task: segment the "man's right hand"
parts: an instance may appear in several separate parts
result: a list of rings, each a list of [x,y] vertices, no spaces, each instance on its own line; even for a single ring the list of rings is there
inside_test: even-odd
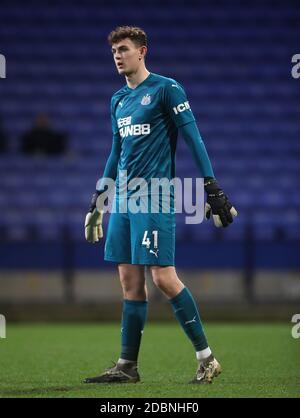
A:
[[[103,221],[103,210],[98,211],[96,204],[98,198],[100,194],[99,192],[95,192],[92,197],[89,211],[86,216],[85,221],[85,237],[88,242],[94,243],[99,241],[103,236],[102,219]]]

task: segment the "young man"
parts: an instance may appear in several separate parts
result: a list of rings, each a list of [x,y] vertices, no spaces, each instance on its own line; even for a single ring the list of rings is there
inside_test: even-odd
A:
[[[207,218],[212,214],[215,225],[225,227],[230,224],[237,213],[215,180],[210,161],[183,88],[175,80],[151,73],[145,68],[145,58],[147,51],[147,38],[145,32],[138,27],[117,27],[108,37],[118,74],[125,76],[126,85],[112,96],[111,109],[113,140],[112,149],[102,177],[116,179],[116,190],[115,205],[120,204],[121,200],[120,194],[122,178],[122,170],[127,170],[127,181],[142,177],[148,185],[153,178],[164,178],[171,179],[175,177],[175,154],[178,131],[183,136],[191,150],[204,181],[204,186],[207,193],[206,214]],[[210,383],[221,371],[220,365],[213,355],[207,341],[193,296],[178,277],[174,265],[175,241],[175,221],[174,196],[171,191],[171,204],[169,213],[121,213],[117,212],[111,213],[105,247],[105,260],[117,262],[123,293],[122,338],[120,358],[116,364],[99,376],[85,379],[86,383],[136,382],[140,380],[137,368],[137,361],[141,338],[147,314],[147,290],[145,282],[145,266],[149,266],[155,285],[164,293],[172,306],[176,317],[195,348],[198,365],[195,378],[190,382],[195,384]],[[103,237],[102,225],[101,194],[103,201],[104,188],[100,185],[92,198],[90,208],[85,221],[85,235],[87,240],[94,243]],[[147,198],[153,198],[149,187]],[[161,210],[161,200],[158,205]]]

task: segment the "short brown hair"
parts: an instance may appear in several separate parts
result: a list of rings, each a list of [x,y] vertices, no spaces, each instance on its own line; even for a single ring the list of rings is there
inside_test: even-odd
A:
[[[109,34],[108,39],[108,43],[111,45],[117,43],[126,38],[128,38],[138,46],[147,46],[147,36],[144,30],[138,27],[130,26],[120,26],[115,29]]]

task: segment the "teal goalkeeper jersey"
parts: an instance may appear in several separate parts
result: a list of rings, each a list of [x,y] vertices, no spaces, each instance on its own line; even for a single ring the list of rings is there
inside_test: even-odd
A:
[[[136,178],[143,178],[149,186],[152,178],[166,178],[170,180],[175,177],[175,154],[179,127],[195,120],[183,87],[173,79],[150,73],[148,77],[134,89],[125,86],[113,95],[111,101],[111,113],[114,141],[120,141],[121,150],[118,165],[118,172],[116,181],[117,193],[120,193],[122,181],[120,181],[120,170],[127,173],[127,183]],[[147,191],[150,195],[150,185]],[[127,195],[130,196],[130,190]]]

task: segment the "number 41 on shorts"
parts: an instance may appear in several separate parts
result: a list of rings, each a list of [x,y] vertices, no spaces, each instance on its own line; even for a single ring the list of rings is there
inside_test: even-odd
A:
[[[149,249],[151,245],[151,240],[148,236],[148,231],[147,229],[144,233],[142,244],[143,245],[145,245],[147,249]],[[158,232],[157,230],[153,230],[152,232],[154,243],[153,241],[153,245],[156,250],[158,247]]]

